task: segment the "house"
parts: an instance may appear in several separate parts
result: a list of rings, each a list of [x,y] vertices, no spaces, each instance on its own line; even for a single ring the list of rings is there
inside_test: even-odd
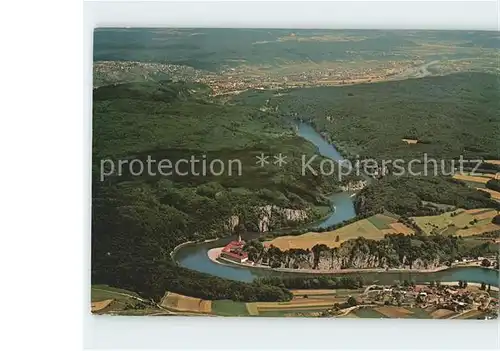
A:
[[[242,263],[248,261],[248,253],[244,252],[243,249],[245,242],[241,240],[240,236],[237,241],[232,241],[223,248],[219,257],[224,259],[238,263]]]

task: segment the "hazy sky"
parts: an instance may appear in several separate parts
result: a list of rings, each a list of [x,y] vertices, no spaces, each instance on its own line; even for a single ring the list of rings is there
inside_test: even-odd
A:
[[[208,3],[204,1],[188,1],[173,3],[157,3],[153,2],[141,3],[123,3],[119,4],[90,2],[85,5],[85,21],[97,26],[200,27],[226,27],[327,28],[428,29],[468,29],[499,30],[499,2],[495,0],[487,1],[391,1],[381,2],[352,0],[348,2],[286,2],[278,1],[270,3],[258,2],[227,2],[223,1]]]

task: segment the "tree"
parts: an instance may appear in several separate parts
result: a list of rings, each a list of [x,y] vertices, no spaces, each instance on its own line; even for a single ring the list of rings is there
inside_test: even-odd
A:
[[[350,296],[347,301],[347,304],[351,307],[356,306],[357,304],[357,302],[355,298],[351,296]]]
[[[492,220],[492,223],[500,225],[500,215],[496,215]]]
[[[485,267],[489,267],[491,266],[491,262],[487,259],[486,258],[482,260],[481,265],[481,266]]]
[[[500,180],[496,179],[491,179],[484,185],[488,188],[496,191],[500,191]]]

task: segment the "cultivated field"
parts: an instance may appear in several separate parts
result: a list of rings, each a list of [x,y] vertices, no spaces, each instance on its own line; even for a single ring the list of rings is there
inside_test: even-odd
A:
[[[381,306],[379,307],[364,307],[357,309],[346,316],[346,318],[350,317],[365,318],[403,318],[422,319],[443,318],[447,318],[440,316],[447,314],[443,311],[447,311],[448,310],[439,310],[443,312],[436,313],[435,317],[433,316],[431,311],[426,309],[418,308],[409,308],[393,306]],[[447,312],[451,312],[450,316],[456,312],[449,311]]]
[[[442,319],[447,318],[454,314],[455,314],[455,312],[447,309],[438,309],[430,313],[430,315],[435,319]]]
[[[451,317],[457,314],[453,311],[441,309],[437,310],[417,308],[409,308],[393,306],[382,306],[378,307],[363,307],[355,310],[343,317],[347,318],[351,317],[358,318],[396,318],[431,319],[442,319]]]
[[[91,312],[98,312],[103,310],[109,306],[115,300],[113,299],[105,299],[107,300],[99,301],[95,301],[91,302]]]
[[[409,310],[402,307],[390,306],[382,306],[380,307],[376,307],[375,310],[389,318],[407,318],[408,316],[413,314],[413,312]]]
[[[407,318],[446,319],[450,318],[475,319],[483,314],[479,311],[471,311],[460,314],[450,310],[431,307],[426,308],[402,307],[386,305],[364,305],[348,308],[344,306],[350,295],[362,302],[366,297],[363,289],[341,289],[337,290],[329,289],[298,289],[292,291],[294,296],[291,301],[283,302],[251,302],[247,303],[228,300],[222,300],[208,301],[172,293],[167,293],[162,301],[162,306],[171,310],[177,310],[180,314],[193,315],[242,316],[279,317],[318,317],[325,311],[333,309],[336,304],[344,305],[343,313],[335,317],[344,318]],[[211,303],[210,308],[204,302]]]
[[[96,313],[106,313],[111,312],[116,313],[137,305],[139,301],[137,300],[138,296],[136,293],[122,289],[112,287],[105,285],[93,285],[91,288],[91,312]]]
[[[334,303],[345,303],[351,295],[357,297],[363,292],[363,289],[346,290],[344,289],[335,290],[329,289],[300,289],[291,291],[295,295],[291,301],[283,302],[242,302],[227,300],[219,300],[209,301],[170,292],[166,293],[161,302],[161,306],[171,311],[180,312],[180,314],[199,315],[240,316],[318,316],[322,312],[333,307]]]
[[[312,316],[317,316],[324,311],[333,308],[335,303],[344,304],[351,295],[357,298],[363,293],[364,289],[340,289],[336,290],[332,289],[296,289],[291,290],[294,296],[292,300],[287,302],[260,302],[246,303],[246,307],[248,315],[255,316]]]
[[[390,226],[392,227],[394,235],[395,234],[401,233],[407,235],[412,234],[414,233],[413,229],[410,228],[403,224],[398,222],[399,223],[392,223]]]
[[[491,177],[480,175],[482,176],[476,175],[475,176],[460,174],[456,174],[452,177],[455,179],[471,182],[485,184],[489,179],[490,181]]]
[[[387,318],[387,316],[386,315],[379,312],[374,308],[370,307],[363,307],[356,310],[352,312],[359,318]]]
[[[500,229],[500,226],[491,223],[492,218],[498,213],[495,209],[484,209],[465,210],[461,209],[454,211],[444,213],[440,215],[432,216],[412,217],[421,230],[427,234],[431,234],[432,232],[442,234],[455,234],[465,236],[480,234],[491,230]]]
[[[345,302],[345,298],[340,300],[336,299],[295,299],[295,298],[288,302],[275,302],[247,303],[247,309],[250,315],[259,316],[299,316],[297,315],[312,316],[317,315],[321,312],[332,308],[335,303],[340,303]]]
[[[212,314],[223,316],[247,316],[251,315],[247,307],[248,303],[240,302],[229,300],[216,300],[212,302]]]
[[[456,235],[465,236],[470,236],[489,232],[497,230],[500,230],[500,225],[498,225],[493,223],[490,223],[482,225],[477,225],[471,228],[465,229],[461,229],[456,231]]]
[[[483,311],[476,310],[472,310],[461,314],[456,317],[458,319],[475,319],[480,317],[485,314],[484,313]]]
[[[249,314],[249,315],[254,316],[259,315],[259,311],[257,303],[246,303],[246,307]]]
[[[337,291],[338,290],[332,289],[295,289],[290,291],[295,295],[293,296],[302,296],[306,295],[311,296],[334,295],[335,295]]]
[[[167,292],[163,298],[160,304],[163,307],[176,311],[185,311],[203,313],[210,313],[212,309],[212,301],[208,300],[204,300],[197,298],[182,295],[170,292]]]
[[[274,239],[266,244],[275,246],[284,251],[293,248],[309,249],[318,244],[324,244],[329,247],[338,247],[343,242],[350,239],[354,239],[360,237],[377,240],[383,238],[385,234],[401,233],[406,234],[412,234],[413,230],[398,222],[395,218],[382,214],[378,214],[373,216],[353,223],[333,231],[320,233],[316,232],[311,232],[297,236],[282,236]],[[335,241],[338,235],[339,240]]]

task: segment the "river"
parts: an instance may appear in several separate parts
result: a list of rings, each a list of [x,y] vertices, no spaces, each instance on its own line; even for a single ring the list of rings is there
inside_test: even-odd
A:
[[[209,259],[207,253],[209,249],[223,246],[236,238],[234,236],[206,243],[196,243],[184,245],[175,252],[174,259],[180,266],[190,269],[228,279],[249,282],[258,277],[270,275],[280,275],[285,276],[306,274],[311,275],[307,273],[278,272],[267,269],[227,265],[215,263]],[[391,283],[395,280],[412,280],[419,282],[438,280],[445,282],[463,280],[470,282],[484,283],[499,286],[499,276],[498,271],[476,267],[451,268],[445,271],[430,273],[399,272],[361,273],[344,273],[336,275],[345,275],[362,276],[367,281],[378,281],[382,283]],[[352,218],[356,215],[351,194],[344,192],[331,195],[330,198],[336,209],[318,225],[321,227],[327,227]],[[317,147],[320,154],[336,161],[342,161],[342,157],[335,147],[327,142],[308,124],[300,123],[298,127],[298,135],[312,143]],[[258,237],[259,233],[248,233],[243,235],[243,239],[250,239]]]

